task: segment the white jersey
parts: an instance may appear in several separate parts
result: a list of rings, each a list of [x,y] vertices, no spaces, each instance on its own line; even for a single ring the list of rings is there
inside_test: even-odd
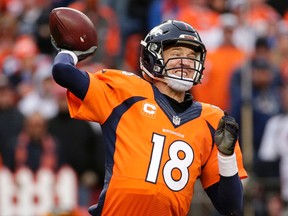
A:
[[[284,200],[288,201],[288,114],[281,114],[271,118],[267,123],[263,136],[259,151],[259,158],[264,161],[274,161],[280,158],[280,170],[281,186],[281,190],[282,196]]]

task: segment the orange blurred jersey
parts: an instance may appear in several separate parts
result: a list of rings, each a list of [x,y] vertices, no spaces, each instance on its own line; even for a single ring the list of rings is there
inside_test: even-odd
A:
[[[219,108],[206,104],[196,102],[183,113],[176,113],[169,104],[165,97],[152,85],[132,73],[114,70],[104,70],[90,75],[90,85],[86,96],[83,102],[74,96],[70,91],[67,95],[70,112],[72,117],[84,120],[100,122],[106,147],[106,168],[105,185],[100,197],[97,207],[94,211],[93,215],[125,216],[130,215],[140,216],[155,215],[187,215],[193,195],[193,189],[195,181],[200,178],[202,185],[206,188],[219,181],[217,153],[217,147],[213,143],[213,134],[223,113]],[[243,167],[240,149],[237,142],[236,151],[240,177],[244,179],[247,175]]]
[[[201,101],[205,102],[210,103],[219,107],[224,110],[229,110],[231,106],[230,103],[230,87],[231,77],[234,72],[244,61],[245,57],[245,53],[239,49],[235,47],[231,46],[221,46],[214,51],[207,54],[206,61],[207,68],[204,73],[203,84],[192,87],[192,93],[195,99]],[[222,60],[225,59],[225,61]]]

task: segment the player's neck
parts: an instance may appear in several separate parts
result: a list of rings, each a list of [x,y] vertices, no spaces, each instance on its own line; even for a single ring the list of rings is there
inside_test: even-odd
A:
[[[184,101],[180,103],[169,97],[170,96],[165,95],[170,104],[175,112],[180,113],[184,112],[187,108],[191,106],[193,102],[192,98],[193,98],[191,94],[187,93],[186,92]]]
[[[160,92],[165,95],[171,98],[179,103],[182,103],[184,100],[185,96],[185,92],[178,92],[167,86],[167,84],[163,82],[161,82],[157,81],[159,82],[154,82],[155,87],[157,87]]]

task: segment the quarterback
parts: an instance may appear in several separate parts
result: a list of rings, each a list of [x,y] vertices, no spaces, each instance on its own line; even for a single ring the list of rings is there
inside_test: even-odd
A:
[[[105,180],[103,190],[96,204],[90,207],[89,211],[91,215],[131,216],[184,216],[188,213],[193,196],[194,184],[199,178],[204,189],[215,207],[221,214],[232,215],[242,211],[243,199],[242,179],[247,177],[242,160],[242,156],[238,140],[238,125],[232,117],[227,115],[219,108],[209,104],[195,101],[189,92],[192,86],[200,83],[203,76],[206,49],[195,29],[185,22],[174,20],[169,20],[152,29],[141,42],[140,66],[144,77],[139,77],[133,73],[114,69],[106,69],[96,72],[83,71],[77,68],[77,62],[93,54],[95,50],[85,52],[59,49],[54,61],[52,73],[56,82],[67,89],[67,100],[71,117],[87,121],[98,122],[101,126],[106,149]]]

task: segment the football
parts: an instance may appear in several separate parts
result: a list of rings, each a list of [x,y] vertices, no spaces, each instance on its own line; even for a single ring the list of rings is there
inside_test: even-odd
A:
[[[49,19],[49,23],[50,33],[56,44],[60,48],[70,50],[85,51],[93,46],[97,46],[98,42],[97,32],[93,23],[84,13],[75,9],[67,7],[59,7],[53,9],[50,13]]]

